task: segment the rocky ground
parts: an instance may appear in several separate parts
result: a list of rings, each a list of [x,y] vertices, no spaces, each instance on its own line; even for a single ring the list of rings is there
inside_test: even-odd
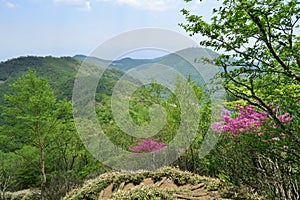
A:
[[[184,172],[173,168],[167,167],[151,172],[138,172],[134,173],[126,172],[113,172],[104,174],[95,179],[86,182],[83,187],[74,190],[67,195],[64,200],[82,199],[89,200],[99,199],[103,200],[110,199],[118,200],[122,199],[131,200],[154,200],[171,199],[192,200],[196,199],[203,200],[234,199],[264,199],[250,189],[244,188],[237,192],[238,189],[234,187],[230,187],[224,182],[220,180],[201,176],[188,172]]]

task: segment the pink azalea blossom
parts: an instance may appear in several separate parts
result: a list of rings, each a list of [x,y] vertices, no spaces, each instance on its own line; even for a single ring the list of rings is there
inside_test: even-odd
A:
[[[266,127],[270,127],[277,128],[277,126],[271,119],[267,112],[263,111],[264,112],[257,112],[253,106],[247,106],[241,107],[238,105],[239,109],[238,112],[238,116],[234,118],[231,116],[229,111],[225,110],[222,111],[221,117],[223,120],[223,122],[216,122],[211,125],[212,129],[217,132],[224,133],[229,132],[235,136],[241,134],[256,133],[258,137],[262,136],[264,132],[268,131]],[[276,117],[283,123],[287,123],[293,120],[288,113],[283,114]],[[277,141],[285,137],[285,133],[280,133],[280,137],[274,137],[276,133],[271,132],[267,133],[273,138],[268,141]],[[274,113],[278,112],[279,108],[277,107],[272,110]],[[266,142],[269,140],[260,140]]]
[[[139,153],[150,152],[154,152],[158,151],[166,146],[164,142],[158,143],[156,139],[146,138],[142,139],[140,143],[138,140],[136,142],[141,144],[129,148],[132,152]]]
[[[292,121],[292,117],[289,117],[289,113],[286,113],[277,117],[280,121],[286,123]]]

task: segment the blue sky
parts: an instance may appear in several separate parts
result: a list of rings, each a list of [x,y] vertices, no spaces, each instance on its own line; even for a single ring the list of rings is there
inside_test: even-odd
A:
[[[101,43],[121,33],[135,29],[150,27],[169,29],[183,34],[188,36],[183,29],[178,26],[178,22],[185,22],[184,18],[180,12],[181,8],[188,8],[194,12],[202,15],[208,19],[211,13],[211,9],[218,3],[214,0],[205,0],[201,4],[196,0],[191,3],[187,4],[182,0],[0,0],[0,23],[1,27],[0,36],[0,60],[2,61],[19,56],[34,55],[71,56],[78,54],[83,54],[87,55]],[[198,41],[198,38],[193,39]]]

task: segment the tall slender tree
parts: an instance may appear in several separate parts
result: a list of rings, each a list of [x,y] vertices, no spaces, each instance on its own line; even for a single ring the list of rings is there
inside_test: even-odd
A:
[[[8,103],[8,106],[4,110],[4,114],[10,123],[6,123],[6,127],[15,146],[15,150],[21,149],[24,144],[30,144],[33,148],[37,148],[39,153],[39,161],[31,161],[39,170],[41,178],[41,199],[44,199],[44,194],[46,182],[45,159],[45,150],[48,144],[48,139],[50,135],[54,133],[55,129],[59,122],[61,117],[57,109],[57,102],[54,93],[46,79],[36,77],[35,71],[29,71],[17,80],[11,85],[14,91],[14,93],[10,95],[5,95],[5,99]],[[20,154],[24,159],[28,157],[24,154]]]

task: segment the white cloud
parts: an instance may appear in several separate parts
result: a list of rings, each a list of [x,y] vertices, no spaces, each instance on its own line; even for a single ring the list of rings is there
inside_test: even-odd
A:
[[[58,5],[75,6],[79,8],[81,10],[87,11],[91,10],[91,5],[89,0],[54,0],[54,2],[57,6]]]
[[[84,7],[80,9],[82,10],[85,11],[90,11],[91,9],[91,5],[90,1],[86,1]]]
[[[16,4],[12,2],[8,1],[3,1],[4,5],[8,8],[15,8],[16,6]]]
[[[165,11],[177,5],[178,5],[181,0],[109,0],[121,5],[128,5],[133,7],[140,8],[147,10],[158,11]],[[104,1],[109,1],[107,0],[101,0]]]

